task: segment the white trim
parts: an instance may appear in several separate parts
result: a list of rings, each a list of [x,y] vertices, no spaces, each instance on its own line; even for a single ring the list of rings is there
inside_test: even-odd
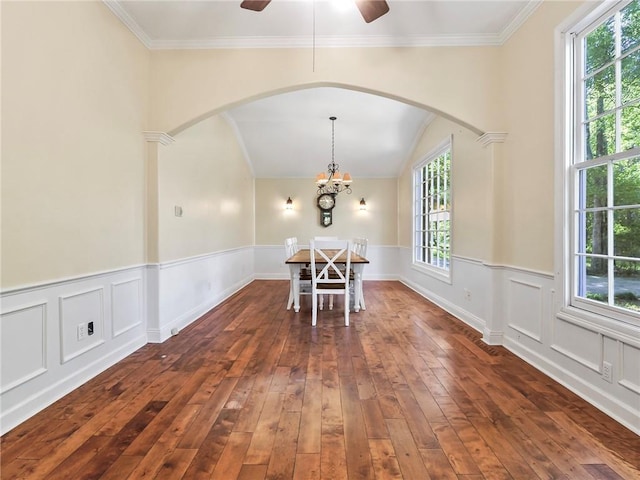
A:
[[[494,143],[504,143],[508,134],[504,132],[487,132],[482,135],[476,140],[484,148]]]
[[[56,286],[66,285],[75,282],[98,278],[125,272],[146,268],[150,264],[140,264],[136,265],[91,273],[69,277],[64,277],[56,280],[13,287],[0,291],[0,296],[17,295],[33,291],[47,289]]]
[[[156,264],[149,264],[149,266],[153,265],[159,267],[160,269],[171,268],[177,266],[200,261],[205,259],[212,258],[225,255],[231,253],[249,249],[256,248],[253,246],[244,246],[240,247],[237,247],[224,250],[221,250],[179,259],[163,262]]]
[[[19,403],[8,409],[3,408],[0,417],[1,434],[3,434],[40,412],[45,408],[76,389],[106,370],[106,369],[127,357],[147,343],[145,337],[141,336],[133,339],[129,342],[86,365],[61,378],[53,384],[23,399]]]
[[[119,1],[111,0],[103,0],[103,2],[109,9],[140,41],[147,49],[152,42],[150,38],[138,24],[122,7]]]
[[[4,385],[0,384],[0,395],[3,395],[7,392],[45,373],[49,370],[48,365],[47,337],[48,333],[47,325],[48,311],[47,307],[48,303],[46,300],[40,300],[29,304],[17,306],[9,310],[0,312],[1,317],[9,314],[31,310],[40,306],[41,314],[42,347],[41,353],[42,359],[42,365],[38,368],[32,371],[8,384]]]
[[[342,47],[420,47],[443,46],[501,46],[526,22],[543,0],[531,0],[511,21],[501,32],[488,34],[426,35],[385,35],[317,36],[306,35],[300,36],[222,36],[201,40],[155,40],[150,38],[140,26],[121,6],[122,0],[103,0],[103,2],[116,17],[150,50],[177,49],[214,49],[281,48]]]
[[[631,409],[630,405],[624,404],[617,398],[569,370],[558,365],[552,359],[544,357],[537,352],[507,337],[502,345],[512,353],[519,357],[535,368],[577,395],[635,433],[640,435],[640,427],[637,421],[639,411]]]
[[[412,203],[411,234],[411,264],[413,269],[420,272],[431,276],[444,282],[451,284],[453,274],[452,270],[451,249],[453,242],[454,206],[454,183],[452,179],[453,166],[454,162],[454,134],[449,134],[433,148],[413,164],[411,174]],[[416,176],[417,172],[429,164],[449,152],[450,171],[449,174],[449,199],[450,205],[449,212],[449,264],[447,269],[433,266],[425,262],[416,262],[416,206],[417,202],[416,195]]]
[[[143,134],[147,142],[157,142],[165,146],[169,145],[175,142],[174,138],[168,134],[164,132],[154,131],[144,131]]]
[[[519,11],[515,18],[508,24],[499,35],[500,45],[504,44],[526,21],[537,9],[543,2],[543,0],[530,0],[528,4],[523,9]]]
[[[468,311],[461,308],[457,305],[425,288],[405,278],[400,278],[399,281],[428,300],[435,304],[446,311],[459,320],[481,333],[483,333],[485,326],[485,321],[479,317]]]

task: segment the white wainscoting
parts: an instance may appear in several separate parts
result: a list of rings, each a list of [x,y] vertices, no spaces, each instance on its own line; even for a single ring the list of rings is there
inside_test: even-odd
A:
[[[491,271],[479,261],[460,257],[452,257],[450,266],[451,276],[448,282],[435,275],[431,275],[422,269],[414,268],[411,248],[401,248],[398,254],[400,258],[398,263],[402,266],[400,279],[405,284],[426,298],[480,332],[484,333],[487,327],[487,313],[491,308]]]
[[[0,324],[2,413],[0,429],[5,432],[131,353],[149,341],[161,342],[190,323],[256,278],[267,279],[289,279],[282,246],[258,246],[240,248],[162,264],[142,266],[3,292]],[[640,333],[637,328],[591,322],[568,313],[556,311],[553,275],[508,266],[488,265],[479,260],[453,256],[451,281],[446,282],[412,267],[411,249],[402,247],[370,246],[367,256],[372,262],[364,268],[364,280],[399,280],[480,332],[487,343],[505,347],[640,435]],[[77,340],[77,323],[95,321],[95,334],[89,339]],[[603,362],[611,363],[613,375],[610,383],[602,377]]]
[[[411,267],[412,257],[410,249],[399,247],[400,262],[403,266],[399,280],[483,334],[484,340],[490,344],[500,344],[635,432],[640,434],[640,329],[613,323],[607,326],[555,311],[555,278],[549,274],[503,265],[489,265],[477,260],[453,256],[451,266],[451,282],[446,282]],[[604,379],[602,373],[603,362],[611,363],[613,375],[611,383]]]
[[[156,291],[149,292],[150,310],[158,312],[156,316],[149,316],[148,335],[149,342],[160,343],[192,322],[252,281],[254,277],[254,247],[241,247],[186,259],[148,266],[148,275]]]
[[[0,316],[1,361],[2,369],[0,430],[4,433],[146,344],[143,289],[145,270],[143,265],[109,272],[9,290],[2,293],[2,310]],[[81,323],[84,327],[84,338],[78,338],[78,327]],[[88,335],[88,322],[94,322],[93,335]]]

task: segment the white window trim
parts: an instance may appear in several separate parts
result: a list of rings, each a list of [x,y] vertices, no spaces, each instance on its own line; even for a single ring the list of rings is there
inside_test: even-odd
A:
[[[412,199],[412,269],[446,283],[452,284],[453,258],[453,249],[454,200],[453,163],[453,135],[449,135],[419,160],[413,164],[411,177]],[[415,235],[416,227],[415,223],[416,215],[416,194],[415,177],[416,171],[447,151],[450,151],[451,164],[450,181],[450,211],[449,254],[450,254],[448,270],[432,266],[423,262],[416,262],[416,252]]]
[[[594,3],[588,2],[579,8],[564,22],[556,28],[555,43],[555,146],[556,172],[555,185],[557,193],[555,204],[555,261],[556,291],[555,310],[560,315],[565,314],[585,320],[615,331],[636,331],[640,323],[640,316],[626,310],[608,306],[604,307],[585,299],[573,297],[573,241],[575,237],[572,207],[574,203],[575,192],[572,160],[577,148],[573,131],[577,113],[574,98],[574,91],[577,87],[573,74],[575,62],[573,57],[575,32],[581,31],[605,18],[610,12],[623,7],[632,0],[622,0],[618,2],[603,1]]]

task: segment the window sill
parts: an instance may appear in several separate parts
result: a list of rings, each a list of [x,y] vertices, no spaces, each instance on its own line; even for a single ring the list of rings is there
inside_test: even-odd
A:
[[[438,280],[444,283],[452,284],[451,275],[451,271],[445,271],[440,269],[432,268],[422,264],[414,263],[412,265],[412,269],[422,274],[429,276]]]

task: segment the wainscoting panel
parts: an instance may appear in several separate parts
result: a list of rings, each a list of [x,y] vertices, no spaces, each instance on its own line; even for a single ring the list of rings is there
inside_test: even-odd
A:
[[[0,393],[3,393],[16,387],[45,372],[47,368],[46,359],[46,326],[47,316],[46,303],[38,303],[33,305],[25,306],[11,311],[3,312],[0,318],[0,362],[1,367],[0,378],[1,382]],[[15,341],[18,337],[22,341]]]
[[[621,348],[620,384],[640,396],[640,348],[621,342],[619,344]]]
[[[593,370],[599,372],[602,361],[603,339],[599,333],[590,329],[556,317],[554,323],[554,329],[552,349]]]
[[[59,297],[61,344],[61,363],[65,363],[87,351],[100,345],[104,342],[103,335],[104,290],[103,287]],[[93,334],[89,332],[89,323],[93,323]]]
[[[253,280],[253,247],[243,247],[158,265],[156,271],[158,279],[158,324],[148,328],[148,338],[150,342],[162,342],[192,322]]]
[[[140,295],[134,300],[133,290],[140,290],[144,282],[145,266],[127,268],[3,291],[1,297],[2,310],[0,320],[2,375],[0,430],[4,433],[146,344],[146,323],[141,312]],[[114,323],[112,312],[118,317],[115,324],[124,325],[122,316],[136,310],[136,326],[126,329],[116,338],[110,338]],[[88,322],[94,322],[93,335],[89,335]],[[80,340],[78,334],[78,324],[83,326]]]
[[[111,284],[112,334],[114,338],[141,324],[143,320],[142,316],[143,312],[143,282],[141,277],[139,277]]]
[[[521,333],[539,342],[542,342],[543,314],[543,291],[541,285],[526,282],[512,278],[508,278],[508,291],[506,296],[507,302],[507,321],[508,326]]]

